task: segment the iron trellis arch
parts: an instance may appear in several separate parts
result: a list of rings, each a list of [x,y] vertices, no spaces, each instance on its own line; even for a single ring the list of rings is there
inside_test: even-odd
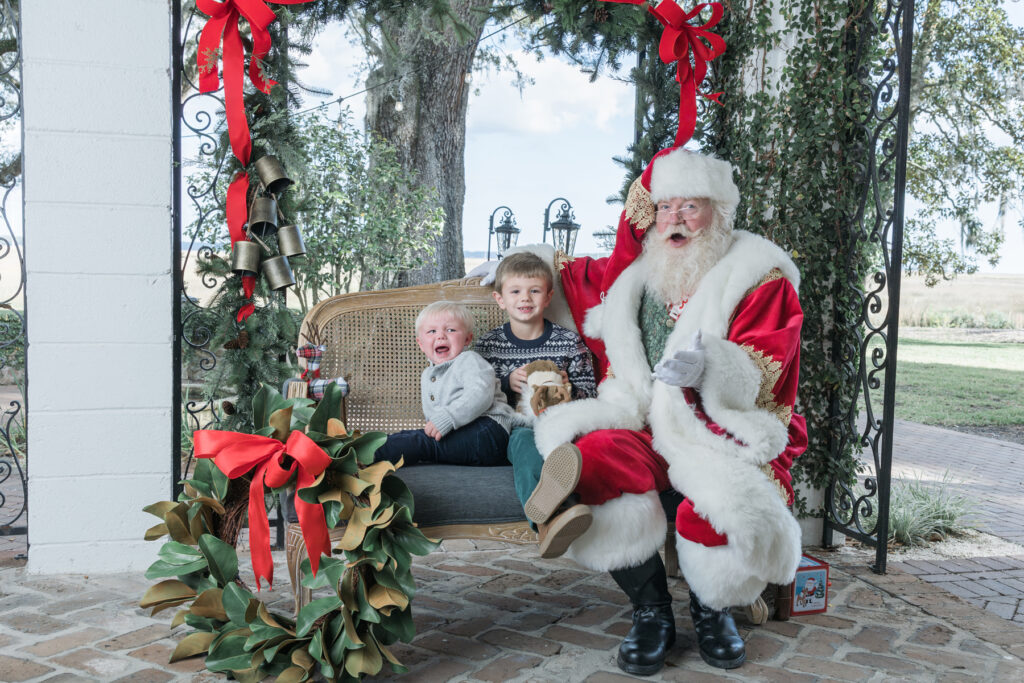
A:
[[[902,248],[914,0],[879,0],[873,12],[865,12],[851,63],[862,64],[861,56],[884,43],[884,59],[856,73],[860,96],[871,102],[869,114],[857,124],[862,130],[850,152],[862,162],[864,194],[856,213],[847,218],[852,248],[874,248],[883,261],[866,284],[850,258],[845,284],[860,305],[856,310],[837,311],[837,322],[858,328],[857,343],[837,344],[833,357],[848,367],[858,386],[851,404],[833,403],[830,416],[838,426],[830,446],[833,459],[851,450],[866,450],[869,473],[860,480],[861,491],[839,476],[826,487],[823,542],[831,546],[835,531],[876,547],[875,571],[885,572],[892,445],[900,278]],[[189,292],[184,273],[191,259],[210,259],[213,250],[196,239],[200,229],[211,217],[212,210],[202,211],[203,198],[216,193],[227,156],[217,156],[220,125],[210,111],[224,105],[219,93],[199,94],[183,57],[199,32],[196,10],[183,17],[181,0],[173,0],[174,218],[174,328],[179,336],[175,345],[173,399],[175,405],[172,497],[177,495],[177,483],[187,471],[190,457],[183,463],[179,455],[183,431],[215,427],[221,422],[216,398],[192,398],[196,376],[215,371],[218,360],[210,346],[212,332],[200,294],[214,290],[219,282],[206,277],[197,284],[203,291]],[[208,160],[213,171],[202,185],[183,183],[183,138],[193,140],[197,157]],[[183,229],[185,208],[195,212],[192,235],[185,239]],[[223,206],[223,196],[215,204]]]
[[[825,495],[824,545],[831,545],[836,531],[876,547],[874,572],[885,573],[894,421],[900,280],[902,257],[914,0],[888,0],[878,3],[874,12],[866,12],[856,43],[858,96],[871,103],[866,116],[859,124],[862,143],[850,151],[861,162],[863,195],[855,214],[849,217],[848,227],[853,249],[869,249],[882,257],[866,283],[849,258],[844,286],[854,293],[859,310],[837,311],[837,323],[855,326],[857,343],[835,347],[833,357],[853,371],[857,385],[852,402],[844,406],[834,403],[830,412],[838,427],[830,449],[834,459],[851,450],[864,450],[867,474],[857,482],[863,490],[837,476],[829,483]],[[865,64],[861,56],[882,44],[882,63]]]
[[[0,154],[0,264],[16,263],[17,279],[3,281],[0,290],[0,365],[6,370],[9,378],[23,376],[25,368],[26,328],[24,238],[23,221],[13,226],[9,201],[21,201],[23,138],[21,130],[22,106],[22,51],[19,3],[8,0],[0,0],[0,40],[13,47],[0,54],[0,124],[14,142],[13,149],[5,147]],[[27,554],[28,508],[28,463],[25,415],[27,404],[23,395],[10,401],[0,412],[0,535],[23,537]],[[19,381],[26,392],[27,378]]]

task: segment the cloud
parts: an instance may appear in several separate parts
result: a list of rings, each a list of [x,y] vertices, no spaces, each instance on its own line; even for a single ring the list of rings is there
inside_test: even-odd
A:
[[[631,109],[634,90],[628,85],[603,76],[591,83],[588,75],[581,73],[577,67],[552,58],[537,62],[532,55],[521,53],[515,55],[523,72],[534,80],[534,84],[525,86],[521,94],[511,83],[511,73],[478,74],[474,84],[481,92],[470,101],[468,116],[468,133],[558,134],[581,125],[600,131],[610,131],[614,118]]]

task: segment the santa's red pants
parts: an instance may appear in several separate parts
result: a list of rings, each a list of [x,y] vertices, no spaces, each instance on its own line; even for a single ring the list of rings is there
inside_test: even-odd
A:
[[[581,475],[576,490],[581,503],[596,506],[618,497],[625,493],[640,494],[654,491],[659,493],[671,488],[668,473],[668,465],[664,458],[654,450],[650,428],[639,431],[616,429],[599,430],[585,435],[575,442],[582,455]],[[687,498],[678,507],[675,522],[676,531],[684,538],[708,546],[725,545],[728,537],[716,532],[709,522],[696,513],[691,502]]]

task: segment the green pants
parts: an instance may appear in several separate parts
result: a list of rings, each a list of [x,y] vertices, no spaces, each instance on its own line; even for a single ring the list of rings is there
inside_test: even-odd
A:
[[[534,432],[532,428],[524,427],[514,427],[509,438],[507,453],[513,468],[514,483],[517,496],[524,506],[539,481],[544,460],[537,448],[534,439]]]

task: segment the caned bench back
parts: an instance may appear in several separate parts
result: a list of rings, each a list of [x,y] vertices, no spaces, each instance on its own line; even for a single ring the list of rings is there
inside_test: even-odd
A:
[[[433,301],[444,300],[463,302],[474,317],[474,338],[506,321],[506,317],[491,295],[491,288],[478,286],[480,278],[468,278],[427,285],[387,290],[343,294],[320,302],[304,317],[298,345],[313,342],[327,345],[321,368],[321,378],[343,376],[348,381],[350,392],[346,400],[346,426],[350,429],[383,431],[389,433],[405,429],[422,428],[424,421],[420,400],[420,374],[429,363],[415,342],[415,319],[422,308]]]

